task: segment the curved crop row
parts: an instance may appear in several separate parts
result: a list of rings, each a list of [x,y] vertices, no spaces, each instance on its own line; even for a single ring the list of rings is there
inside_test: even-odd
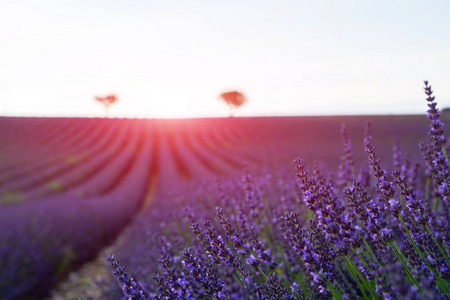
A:
[[[0,213],[0,293],[6,299],[11,299],[30,292],[38,286],[45,290],[74,266],[90,258],[101,248],[112,241],[120,230],[144,207],[153,202],[164,201],[163,195],[176,189],[182,189],[195,181],[220,176],[235,177],[246,162],[249,169],[272,165],[277,167],[299,155],[310,161],[316,159],[324,161],[327,166],[337,166],[339,162],[333,149],[342,149],[340,135],[336,133],[343,121],[347,123],[352,141],[362,137],[363,133],[353,135],[354,129],[363,127],[366,120],[355,118],[273,118],[168,120],[106,119],[38,119],[16,118],[0,120],[7,128],[0,135]],[[422,119],[406,116],[402,119],[389,121],[390,131],[374,133],[374,143],[392,142],[392,134],[402,135],[402,146],[412,150],[421,138],[416,132],[405,131],[406,121],[421,125]],[[383,118],[372,117],[374,128],[384,122]],[[40,136],[36,136],[38,125],[49,130]],[[393,155],[390,150],[380,156]],[[417,155],[418,149],[410,155]],[[360,155],[355,151],[355,159]]]
[[[142,145],[133,163],[128,169],[126,175],[108,194],[89,198],[75,196],[61,195],[18,204],[13,206],[4,206],[0,211],[0,255],[0,293],[4,299],[11,299],[28,294],[37,295],[45,290],[68,271],[69,267],[93,257],[105,244],[110,243],[115,236],[132,217],[141,205],[148,191],[149,169],[141,166],[150,166],[151,162],[148,153],[151,147],[150,139],[141,139]]]

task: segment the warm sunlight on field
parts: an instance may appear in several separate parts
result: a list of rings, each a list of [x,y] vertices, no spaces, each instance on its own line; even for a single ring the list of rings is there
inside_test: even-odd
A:
[[[450,285],[444,280],[448,277],[448,215],[445,209],[450,193],[450,173],[446,156],[449,152],[441,121],[447,123],[450,115],[438,111],[429,84],[424,82],[428,105],[427,118],[423,115],[370,116],[371,123],[366,116],[262,117],[170,119],[95,118],[50,118],[0,117],[0,219],[0,294],[3,299],[41,299],[59,289],[58,282],[84,264],[100,255],[104,264],[108,255],[114,252],[117,258],[108,257],[115,274],[123,282],[122,269],[116,259],[127,268],[143,290],[132,289],[144,295],[133,299],[153,299],[164,282],[150,273],[168,274],[158,267],[158,260],[166,270],[173,265],[178,271],[172,275],[188,283],[179,286],[181,295],[189,285],[193,295],[182,299],[203,299],[206,292],[215,294],[214,299],[226,299],[225,294],[240,293],[232,299],[395,299],[391,295],[400,294],[399,299],[437,299],[439,294],[450,293]],[[111,277],[94,287],[82,290],[112,295],[93,299],[121,299],[110,270]],[[205,267],[200,269],[221,279],[219,285],[198,285],[190,269],[199,262]],[[253,281],[257,292],[268,296],[254,298],[255,289],[239,285],[244,278],[230,276],[230,260],[239,262],[239,272]],[[381,262],[383,268],[391,268],[381,295],[376,285],[383,274],[373,273]],[[120,103],[114,94],[98,95],[105,109]],[[313,278],[326,267],[329,284],[325,287]],[[411,239],[410,233],[397,230],[399,222],[416,236],[420,232],[434,236]],[[415,272],[420,260],[424,260],[433,273]],[[239,92],[222,94],[228,102],[238,104],[234,98]],[[323,257],[325,265],[309,260],[309,253]],[[298,248],[304,238],[313,247]],[[334,277],[334,269],[344,274],[345,278]],[[75,281],[96,285],[93,279]],[[129,281],[120,285],[123,289],[134,285]],[[437,283],[425,284],[434,275]],[[272,294],[276,289],[289,297]],[[326,253],[319,249],[323,245],[328,245]],[[78,299],[66,296],[51,299]],[[265,288],[274,282],[278,288]],[[91,271],[89,276],[96,276],[98,271]],[[291,268],[285,261],[298,265]],[[416,199],[412,189],[419,191]],[[304,278],[299,283],[292,278]],[[365,277],[362,272],[374,275]]]
[[[423,1],[248,0],[213,1],[93,0],[0,0],[0,300],[130,299],[249,300],[349,299],[382,300],[450,299],[450,140],[450,51],[449,0]]]

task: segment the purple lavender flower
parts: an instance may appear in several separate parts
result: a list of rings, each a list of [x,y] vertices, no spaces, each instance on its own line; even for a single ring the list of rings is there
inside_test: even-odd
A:
[[[439,118],[440,117],[440,113],[436,106],[435,98],[432,94],[431,86],[428,85],[428,81],[424,81],[425,85],[424,89],[426,94],[429,108],[427,112],[427,117],[431,120],[429,135],[429,140],[430,144],[428,149],[422,144],[421,148],[423,149],[424,156],[433,179],[436,183],[439,193],[445,202],[449,202],[450,196],[450,173],[447,155],[445,147],[446,143],[446,139],[444,133],[443,125]]]
[[[280,299],[292,300],[297,299],[283,287],[280,282],[276,275],[272,273],[273,274],[269,275],[265,283],[258,287],[257,291],[257,295],[259,299],[268,299],[266,300],[273,299]]]
[[[349,137],[348,134],[346,125],[343,123],[341,126],[341,137],[343,145],[344,155],[341,159],[342,162],[340,166],[342,169],[342,176],[344,180],[347,184],[351,184],[352,180],[354,179],[356,175],[355,170],[355,165],[352,148],[351,147],[351,142]]]
[[[353,186],[345,190],[344,192],[350,205],[359,216],[359,219],[363,221],[371,237],[379,250],[386,250],[386,244],[394,238],[393,232],[387,226],[387,222],[383,220],[383,216],[379,208],[370,197],[363,187],[358,181],[354,181]]]
[[[225,230],[226,233],[228,237],[232,242],[237,252],[241,257],[246,258],[250,255],[250,250],[249,248],[240,237],[235,228],[230,223],[228,218],[225,218],[223,211],[223,209],[221,208],[216,207],[216,214],[218,217],[220,222]]]
[[[380,163],[380,159],[376,159],[375,148],[370,138],[365,141],[365,149],[369,159],[369,163],[371,164],[373,171],[374,175],[377,179],[377,183],[378,189],[381,194],[379,198],[380,203],[384,209],[389,210],[396,216],[402,211],[402,207],[398,200],[394,199],[395,190],[392,183],[388,181],[386,175],[386,170],[382,169]]]
[[[119,267],[119,261],[115,259],[114,253],[113,255],[107,257],[107,259],[110,263],[114,271],[113,273],[119,281],[121,285],[123,291],[128,297],[128,299],[139,299],[146,300],[147,298],[144,293],[139,287],[137,283],[135,282],[133,278],[129,279],[127,274],[124,270],[124,267]]]
[[[224,294],[223,290],[225,286],[222,282],[220,278],[218,278],[218,273],[216,268],[214,268],[211,262],[206,262],[205,265],[202,265],[197,257],[193,254],[189,248],[188,248],[183,251],[184,260],[181,262],[186,266],[190,273],[201,287],[206,296],[210,297],[214,297],[216,299],[225,299],[226,295]]]
[[[421,225],[425,225],[429,223],[430,218],[425,210],[422,200],[417,198],[413,190],[408,187],[404,176],[402,177],[399,170],[393,172],[393,177],[395,178],[394,182],[398,185],[400,192],[403,196],[407,204],[409,211],[414,218],[416,222],[417,222]]]

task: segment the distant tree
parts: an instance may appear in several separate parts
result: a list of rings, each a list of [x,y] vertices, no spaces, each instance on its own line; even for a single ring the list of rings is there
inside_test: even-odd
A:
[[[105,116],[108,116],[109,106],[118,101],[118,97],[114,94],[110,94],[105,97],[100,97],[96,96],[95,99],[96,100],[103,104],[105,107]]]
[[[441,112],[445,114],[450,114],[450,107],[446,107],[442,109]]]
[[[241,93],[237,91],[229,91],[231,92],[227,92],[220,94],[220,98],[226,102],[231,108],[231,116],[233,116],[236,109],[244,104],[247,100],[245,96]]]

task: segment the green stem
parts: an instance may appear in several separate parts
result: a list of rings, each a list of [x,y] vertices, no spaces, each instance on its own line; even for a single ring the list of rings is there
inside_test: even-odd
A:
[[[444,156],[449,164],[450,166],[450,161],[446,150],[444,146],[442,146],[442,152]]]
[[[369,299],[365,291],[365,285],[362,283],[361,282],[356,269],[355,271],[355,267],[347,257],[348,256],[343,256],[344,260],[349,271],[356,282],[361,292],[364,297],[364,299]],[[364,280],[364,278],[360,278],[363,280]]]
[[[357,256],[364,265],[368,271],[373,272],[373,271],[361,257],[357,251],[352,247],[351,248],[352,250]],[[367,257],[366,258],[367,260]]]
[[[415,250],[420,257],[422,261],[426,264],[435,277],[436,281],[436,283],[444,293],[450,292],[449,291],[449,289],[447,285],[443,279],[440,275],[435,269],[436,268],[432,267],[428,260],[423,254],[420,250],[410,234],[410,233],[401,215],[399,213],[398,216]]]
[[[364,243],[367,249],[370,253],[373,259],[377,264],[380,268],[382,267],[380,263],[376,257],[372,249],[368,243],[365,239],[363,239],[363,243]],[[364,250],[363,253],[365,253]]]
[[[388,243],[391,247],[391,250],[393,254],[401,264],[403,269],[407,276],[410,280],[416,287],[422,295],[423,291],[420,287],[420,283],[416,280],[411,272],[408,267],[404,259],[404,257],[397,245],[392,241]]]
[[[333,294],[333,298],[341,300],[345,300],[344,299],[341,294],[337,291],[336,290],[333,284],[327,280],[326,283],[327,286],[329,291]]]
[[[260,274],[262,274],[266,281],[268,280],[268,278],[264,272],[263,272],[259,266],[257,268]]]
[[[234,278],[239,285],[244,288],[245,286],[243,282],[239,277],[238,275],[233,272],[233,274],[232,274]]]
[[[377,264],[378,268],[381,270],[383,270],[383,275],[387,282],[391,281],[390,280],[390,278],[381,264],[376,257],[373,251],[370,246],[364,238],[363,241],[366,247],[370,254],[370,257],[369,256],[361,247],[360,250],[366,258],[367,260]],[[371,256],[372,259],[370,259]]]
[[[434,212],[437,210],[438,203],[438,199],[436,196],[434,199],[433,208],[432,208]]]
[[[435,238],[432,232],[427,224],[426,223],[425,227],[428,232],[431,236],[434,242],[437,246],[439,250],[441,253],[441,254],[445,259],[448,265],[450,266],[450,264],[449,260],[447,256]]]
[[[397,216],[401,222],[404,229],[408,236],[408,237],[416,252],[421,257],[424,262],[426,262],[424,258],[422,253],[413,239],[403,219],[403,218],[400,213]]]
[[[334,261],[335,267],[336,267],[338,271],[341,275],[345,282],[347,286],[352,293],[355,298],[355,299],[359,299],[358,298],[353,289],[350,285],[346,278],[342,272],[340,268],[336,262],[337,261]]]
[[[400,196],[400,202],[402,207],[404,208],[406,205],[404,197],[401,193]]]

